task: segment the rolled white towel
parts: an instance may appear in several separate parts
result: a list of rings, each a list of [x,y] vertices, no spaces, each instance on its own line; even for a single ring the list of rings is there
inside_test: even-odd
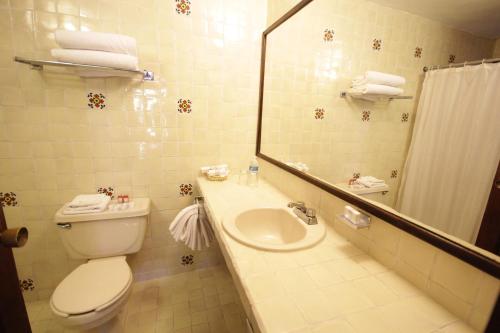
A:
[[[375,84],[385,85],[394,87],[398,87],[404,85],[406,81],[404,77],[396,75],[385,73],[374,71],[366,71],[363,75],[356,77],[353,81],[353,85]]]
[[[110,197],[104,194],[84,194],[80,195],[77,195],[72,201],[68,203],[68,208],[72,208],[91,207],[92,206],[98,205],[104,202],[109,203],[110,199]]]
[[[51,55],[59,61],[72,63],[111,67],[116,69],[137,70],[138,68],[138,61],[137,57],[129,55],[101,51],[81,50],[59,49],[51,49]]]
[[[55,40],[63,49],[77,49],[101,51],[131,55],[132,56],[137,56],[136,38],[118,34],[95,32],[65,31],[67,30],[55,30]]]
[[[351,92],[357,93],[365,95],[379,95],[394,96],[401,95],[403,92],[402,88],[398,88],[390,86],[375,84],[363,84],[365,85],[354,86],[351,88]]]

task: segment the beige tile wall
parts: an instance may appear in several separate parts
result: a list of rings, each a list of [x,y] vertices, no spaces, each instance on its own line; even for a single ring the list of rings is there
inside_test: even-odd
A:
[[[1,0],[0,8],[0,193],[15,193],[17,205],[4,207],[9,226],[26,225],[31,233],[27,247],[14,251],[21,279],[34,281],[35,289],[24,294],[27,299],[46,298],[70,270],[81,262],[68,259],[57,235],[52,219],[55,210],[78,193],[94,193],[98,187],[113,187],[116,194],[123,193],[151,197],[153,204],[150,226],[143,249],[130,260],[137,277],[142,279],[174,273],[221,262],[220,251],[216,245],[208,251],[194,252],[173,242],[167,229],[171,220],[180,209],[193,202],[193,194],[181,195],[181,184],[193,184],[199,166],[227,161],[234,170],[246,166],[254,153],[257,105],[260,44],[260,35],[265,27],[266,13],[266,0],[191,0],[189,15],[176,12],[176,0]],[[14,55],[49,59],[49,50],[56,47],[53,33],[55,29],[125,33],[137,38],[140,66],[154,71],[157,79],[153,82],[130,81],[126,79],[82,79],[49,71],[39,72],[12,61]],[[88,93],[97,93],[105,96],[103,109],[88,107]],[[178,99],[190,99],[191,113],[178,113]],[[180,257],[194,253],[194,265],[182,266]]]
[[[422,80],[423,67],[427,65],[447,64],[452,56],[454,63],[491,57],[494,41],[451,29],[436,21],[362,0],[314,0],[295,15],[269,34],[267,43],[262,152],[282,161],[307,163],[310,173],[332,183],[347,182],[354,174],[371,175],[386,181],[390,187],[389,193],[381,198],[384,203],[392,206],[395,200],[410,138],[418,98],[379,103],[340,98],[340,92],[348,89],[353,78],[370,69],[404,76],[408,82],[403,87],[405,95],[416,96]],[[269,13],[268,20],[274,20],[298,1],[270,0],[268,7]],[[374,40],[380,40],[380,49],[374,48]],[[326,29],[333,33],[331,39],[325,37]]]
[[[332,224],[337,232],[384,265],[392,269],[462,319],[478,330],[483,331],[487,323],[500,290],[500,280],[491,276],[429,244],[418,239],[380,219],[372,216],[372,225],[367,229],[354,230],[335,217],[342,214],[346,202],[334,196],[267,162],[260,160],[263,177],[294,200],[302,200],[310,207],[318,209],[320,214],[327,222]],[[405,293],[405,285],[400,285],[400,292]]]

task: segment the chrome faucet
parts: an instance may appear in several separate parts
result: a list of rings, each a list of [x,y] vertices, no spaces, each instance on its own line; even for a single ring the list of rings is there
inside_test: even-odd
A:
[[[306,207],[304,202],[300,201],[296,202],[289,202],[288,205],[289,208],[293,208],[293,212],[302,220],[306,223],[306,224],[311,225],[317,224],[316,211],[315,209],[309,208]]]

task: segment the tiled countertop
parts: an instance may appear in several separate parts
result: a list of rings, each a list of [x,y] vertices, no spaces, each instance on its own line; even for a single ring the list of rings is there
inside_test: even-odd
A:
[[[234,210],[278,205],[285,206],[291,200],[263,180],[256,189],[237,184],[234,178],[224,182],[211,182],[198,177],[198,183],[211,218],[213,227],[225,256],[249,303],[260,331],[264,333],[292,332],[297,333],[365,332],[376,333],[404,332],[408,333],[439,332],[476,332],[408,282],[367,255],[336,233],[332,226],[326,224],[327,233],[325,238],[312,248],[290,252],[271,252],[248,247],[231,238],[222,228],[221,222],[225,215]]]

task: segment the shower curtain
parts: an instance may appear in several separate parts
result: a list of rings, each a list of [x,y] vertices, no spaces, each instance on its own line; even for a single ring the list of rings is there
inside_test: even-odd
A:
[[[398,197],[397,206],[399,211],[426,224],[474,244],[480,226],[500,157],[500,63],[444,69],[427,72],[418,106],[415,124]]]

